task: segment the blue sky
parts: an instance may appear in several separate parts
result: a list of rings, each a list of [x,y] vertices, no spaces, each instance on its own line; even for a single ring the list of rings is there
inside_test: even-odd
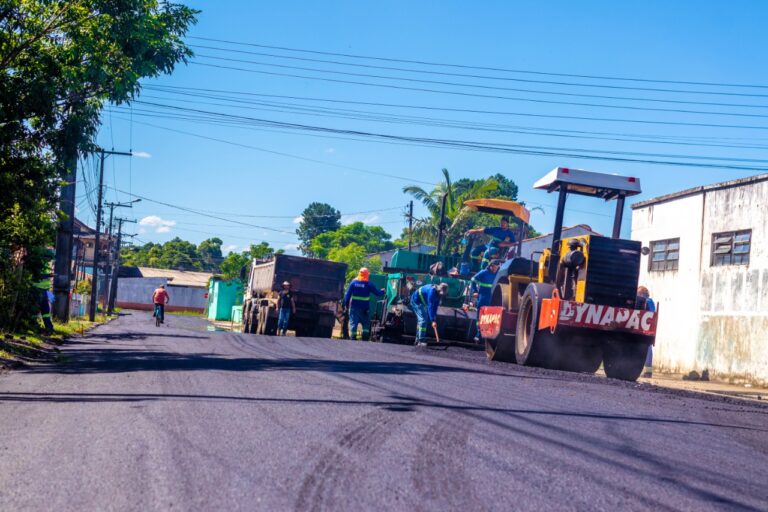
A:
[[[313,133],[226,125],[167,118],[189,113],[177,108],[205,110],[266,120],[394,135],[579,150],[691,156],[702,163],[705,157],[765,159],[768,133],[763,115],[768,115],[768,88],[727,87],[607,80],[430,66],[329,56],[189,39],[199,57],[170,76],[146,81],[140,104],[105,112],[98,140],[103,147],[134,151],[144,156],[111,158],[106,166],[107,201],[130,199],[116,189],[190,209],[216,212],[212,218],[145,201],[121,214],[144,222],[132,228],[140,241],[164,241],[176,236],[195,242],[217,235],[235,251],[266,239],[275,247],[293,248],[296,216],[312,201],[328,202],[345,214],[344,221],[359,220],[380,225],[397,237],[403,227],[402,210],[408,201],[401,188],[410,182],[436,183],[444,166],[455,177],[481,178],[500,171],[520,185],[520,199],[545,209],[533,213],[532,224],[542,232],[552,228],[555,198],[530,188],[535,180],[557,165],[640,177],[646,198],[690,187],[760,173],[756,171],[604,161],[560,156],[541,156],[374,142]],[[675,1],[424,2],[299,1],[218,1],[187,1],[202,12],[190,35],[236,42],[358,55],[553,73],[732,84],[768,84],[766,19],[768,4],[758,1]],[[377,115],[439,118],[462,124],[462,128],[388,122],[304,114],[278,107],[178,95],[179,87],[322,99],[497,112],[484,114],[245,96],[249,100],[282,102],[293,106],[356,109]],[[571,202],[565,224],[586,223],[603,232],[610,233],[612,205],[578,197]],[[203,64],[466,93],[461,95],[348,84],[211,67]],[[492,76],[496,80],[348,66],[233,52],[234,50],[435,72]],[[530,91],[526,92],[343,75],[278,67],[274,64],[420,80],[429,80]],[[92,220],[82,183],[78,188],[80,216]],[[644,137],[648,142],[562,137],[578,133],[612,139]],[[646,108],[736,113],[730,115],[651,111]],[[758,129],[663,124],[659,122],[752,126]],[[535,116],[609,117],[620,121],[577,120]],[[505,133],[477,129],[479,123],[504,125]],[[610,105],[621,108],[543,103],[539,100]],[[681,92],[618,89],[604,86],[674,89]],[[573,96],[569,93],[634,98],[626,100]],[[734,164],[761,168],[765,163],[739,161]],[[630,210],[626,213],[623,234],[628,237]],[[482,98],[471,95],[494,95],[517,99]],[[701,103],[745,104],[736,108]],[[567,84],[545,84],[520,80],[563,82]],[[669,160],[665,157],[640,156],[631,158]],[[398,176],[400,180],[359,170]]]

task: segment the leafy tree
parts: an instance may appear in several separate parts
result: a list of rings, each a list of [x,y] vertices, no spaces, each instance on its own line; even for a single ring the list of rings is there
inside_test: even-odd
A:
[[[223,259],[223,257],[221,249],[223,242],[220,238],[215,237],[210,239],[205,240],[198,245],[197,250],[200,260],[200,264],[203,270],[210,271],[216,270]]]
[[[360,268],[366,266],[373,272],[379,272],[382,268],[380,257],[376,256],[368,259],[367,254],[369,254],[363,246],[353,242],[341,247],[334,247],[328,253],[327,258],[332,261],[347,263],[348,267],[346,277],[348,282],[352,280],[357,275]]]
[[[500,173],[497,173],[486,179],[495,181],[497,185],[495,190],[486,191],[485,198],[498,198],[516,201],[518,196],[518,186],[511,180]],[[453,183],[454,193],[460,197],[468,193],[478,183],[487,180],[475,180],[467,178],[463,178]]]
[[[17,312],[16,303],[34,297],[29,284],[43,276],[33,256],[41,248],[53,245],[53,227],[57,217],[58,190],[64,179],[72,188],[77,179],[71,173],[79,151],[90,150],[99,122],[101,108],[106,101],[118,104],[131,100],[139,91],[141,78],[170,73],[178,62],[185,61],[192,54],[181,39],[195,19],[196,11],[174,2],[155,0],[4,0],[0,6],[0,169],[0,310]],[[10,317],[0,315],[0,329],[9,326]]]
[[[442,198],[446,196],[445,220],[446,224],[444,248],[457,248],[460,240],[467,229],[474,227],[475,223],[482,219],[481,215],[464,208],[463,204],[465,200],[484,198],[499,197],[500,185],[495,177],[478,180],[463,179],[453,184],[448,169],[442,169],[443,181],[439,183],[430,191],[415,185],[403,187],[403,192],[410,195],[421,202],[428,210],[430,216],[415,220],[413,234],[414,241],[425,244],[436,245],[438,236]],[[508,180],[504,184],[504,193],[515,191],[516,185]],[[497,223],[499,218],[495,218],[492,222]],[[517,196],[508,198],[513,199]]]
[[[230,252],[220,265],[220,271],[225,279],[231,279],[240,278],[243,267],[250,267],[252,260],[259,260],[270,259],[276,254],[281,254],[285,251],[281,249],[276,250],[270,246],[268,242],[262,242],[256,245],[251,244],[248,251],[244,251],[241,253]]]
[[[149,242],[142,246],[129,246],[122,249],[121,254],[122,264],[129,266],[145,266],[153,268],[163,268],[181,270],[200,270],[222,274],[228,279],[240,277],[240,271],[243,266],[249,266],[252,259],[269,259],[275,254],[283,253],[283,249],[275,250],[266,242],[251,245],[249,249],[240,253],[232,252],[225,257],[221,256],[222,239],[214,238],[203,241],[198,246],[177,237],[163,244]]]
[[[250,259],[260,260],[264,259],[268,259],[272,258],[276,254],[280,254],[284,253],[284,249],[278,249],[276,250],[270,246],[268,242],[262,242],[257,245],[251,244],[248,253]]]
[[[230,252],[220,264],[220,272],[225,279],[235,279],[240,278],[242,268],[250,265],[251,259],[249,256],[248,252],[237,253],[235,252]]]
[[[160,257],[160,262],[161,268],[169,268],[181,270],[202,270],[203,268],[195,245],[178,237],[174,238],[163,245],[162,254]]]
[[[341,249],[352,244],[362,247],[365,254],[393,249],[395,245],[390,241],[392,236],[379,226],[367,226],[361,222],[357,222],[340,227],[334,231],[324,233],[314,238],[311,243],[310,248],[311,253],[316,257],[333,259],[330,255],[334,249]]]
[[[301,219],[302,219],[296,232],[300,241],[299,248],[304,255],[315,256],[311,251],[311,244],[314,238],[324,233],[337,230],[342,226],[340,220],[341,216],[340,212],[331,206],[325,203],[313,202],[302,212]]]

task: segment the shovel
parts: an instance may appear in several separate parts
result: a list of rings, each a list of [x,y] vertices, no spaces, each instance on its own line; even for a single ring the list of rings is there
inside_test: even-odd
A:
[[[442,347],[442,350],[447,350],[448,346],[448,344],[441,344],[440,338],[436,327],[433,326],[434,334],[435,334],[436,342],[431,348]]]

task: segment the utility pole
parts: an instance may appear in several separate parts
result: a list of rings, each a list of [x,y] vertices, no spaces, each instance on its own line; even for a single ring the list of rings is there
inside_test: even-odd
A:
[[[77,151],[76,144],[71,141],[65,144],[62,160],[65,169],[64,182],[60,190],[59,207],[62,215],[57,232],[54,267],[53,289],[55,297],[53,305],[53,311],[55,318],[61,322],[67,322],[69,318],[70,300],[70,288],[72,268],[72,253],[77,174]]]
[[[118,223],[117,246],[117,252],[112,271],[111,287],[108,289],[107,308],[107,312],[111,314],[114,309],[114,307],[116,296],[118,283],[120,263],[120,251],[122,247],[122,227],[123,223],[136,223],[136,220],[130,220],[122,218],[116,219]]]
[[[91,301],[89,305],[89,321],[94,322],[96,313],[96,307],[98,300],[99,290],[98,283],[100,247],[100,236],[102,209],[104,163],[107,155],[116,155],[131,156],[131,153],[124,152],[108,151],[100,149],[100,162],[97,211],[95,242],[93,261],[93,272],[91,296]]]
[[[409,204],[409,212],[408,217],[409,221],[408,228],[408,251],[412,251],[412,241],[413,219],[413,200],[411,200]]]
[[[111,288],[110,283],[113,278],[111,259],[113,235],[113,213],[115,208],[121,207],[132,208],[133,203],[140,202],[142,199],[136,199],[127,203],[114,203],[110,202],[106,203],[110,210],[108,229],[107,228],[108,236],[107,253],[105,267],[105,273],[104,300],[105,304],[109,304],[110,292]],[[118,245],[118,252],[119,250],[119,243]]]
[[[444,238],[445,223],[446,203],[448,194],[444,193],[441,200],[440,219],[438,229],[438,237],[437,242],[436,255],[440,255]]]

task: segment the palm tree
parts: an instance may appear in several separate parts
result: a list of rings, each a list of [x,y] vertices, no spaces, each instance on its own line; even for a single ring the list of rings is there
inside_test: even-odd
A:
[[[493,178],[488,178],[484,180],[463,180],[462,186],[456,187],[451,179],[449,171],[443,167],[442,172],[444,181],[440,182],[429,192],[420,186],[410,185],[403,188],[403,192],[410,195],[424,205],[430,213],[429,217],[418,219],[414,219],[413,238],[422,243],[435,244],[438,238],[442,197],[446,195],[445,220],[446,224],[445,235],[446,246],[456,245],[461,238],[466,228],[468,217],[472,212],[462,207],[465,200],[491,197],[498,189],[498,182]]]

